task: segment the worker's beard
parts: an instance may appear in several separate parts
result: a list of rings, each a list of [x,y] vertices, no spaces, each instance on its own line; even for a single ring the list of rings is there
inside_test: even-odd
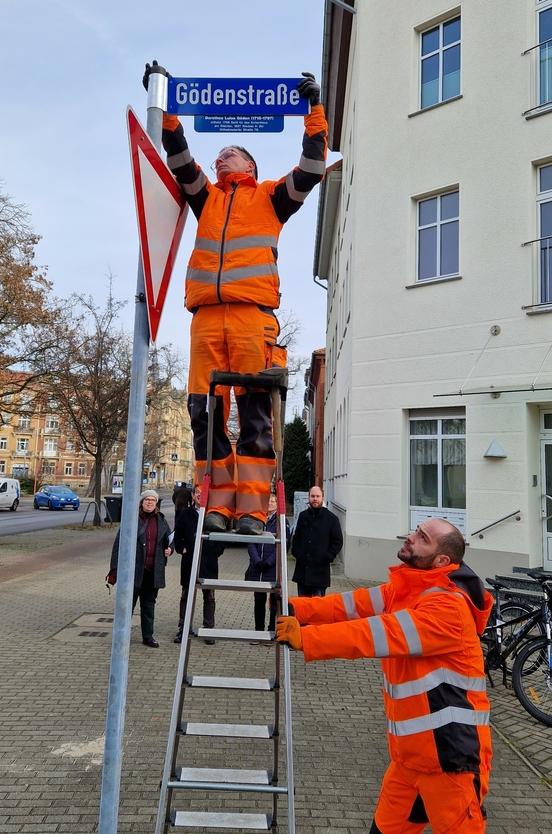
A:
[[[413,569],[424,570],[432,569],[434,559],[437,554],[433,554],[424,556],[414,553],[407,541],[397,553],[398,559]]]

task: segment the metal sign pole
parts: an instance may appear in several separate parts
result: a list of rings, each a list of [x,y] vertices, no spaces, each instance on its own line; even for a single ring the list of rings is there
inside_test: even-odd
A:
[[[139,257],[130,387],[120,540],[107,709],[98,834],[117,834],[118,812],[122,761],[122,751],[127,685],[138,518],[138,506],[142,483],[142,466],[149,342],[149,333],[142,263]],[[155,66],[149,78],[147,108],[147,132],[157,148],[161,150],[162,118],[166,105],[167,79],[164,68]]]

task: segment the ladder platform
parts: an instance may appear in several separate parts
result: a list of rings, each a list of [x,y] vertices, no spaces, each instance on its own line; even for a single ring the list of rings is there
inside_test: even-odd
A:
[[[210,628],[204,628],[200,627],[191,631],[194,635],[200,638],[224,639],[242,641],[254,641],[270,643],[274,643],[275,632],[238,629]]]
[[[224,737],[269,739],[274,736],[274,729],[272,725],[223,724],[211,723],[183,722],[180,727],[180,730],[183,735]]]
[[[240,591],[267,592],[279,590],[279,586],[274,582],[251,581],[226,579],[200,579],[198,580],[199,586],[203,589],[226,590]]]
[[[272,814],[220,812],[200,812],[178,811],[171,815],[171,823],[174,828],[201,828],[258,830],[263,831],[270,830],[272,823]]]
[[[275,687],[275,683],[274,679],[264,678],[246,678],[215,676],[192,675],[186,678],[186,683],[189,687],[204,688],[237,689],[243,690],[266,691],[272,691]]]
[[[220,533],[214,532],[202,534],[202,538],[214,542],[223,542],[230,545],[238,543],[249,544],[268,544],[275,545],[280,540],[269,532],[265,532],[258,534],[243,534],[229,531]]]

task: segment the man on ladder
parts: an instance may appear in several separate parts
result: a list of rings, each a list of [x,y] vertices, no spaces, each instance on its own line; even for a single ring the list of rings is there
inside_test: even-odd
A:
[[[320,100],[320,89],[311,73],[302,73],[306,77],[298,86],[299,94],[310,100],[311,112],[304,117],[305,129],[300,164],[280,180],[257,182],[257,165],[249,152],[239,145],[222,148],[213,165],[217,182],[212,183],[191,156],[179,117],[165,114],[163,121],[163,145],[167,153],[167,162],[198,221],[198,230],[186,277],[186,307],[192,314],[188,400],[196,461],[196,484],[203,480],[207,454],[207,399],[211,370],[228,371],[239,374],[256,374],[270,367],[286,367],[285,350],[277,345],[279,326],[274,311],[279,305],[279,282],[276,262],[278,237],[285,222],[300,208],[307,195],[324,178],[327,143],[327,124]],[[214,420],[212,475],[204,531],[224,533],[235,516],[239,534],[260,534],[263,530],[274,467],[270,392],[239,388],[235,390],[240,427],[235,456],[225,430],[231,396],[227,388],[217,392]],[[155,62],[146,65],[143,82],[146,90],[151,72],[165,71]]]

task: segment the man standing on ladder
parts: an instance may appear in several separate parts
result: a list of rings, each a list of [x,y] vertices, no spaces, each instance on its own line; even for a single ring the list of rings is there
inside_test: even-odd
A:
[[[198,221],[198,230],[186,277],[186,307],[192,313],[188,399],[196,461],[196,482],[202,482],[207,456],[207,399],[211,370],[230,371],[239,374],[256,374],[270,367],[286,367],[285,349],[276,344],[280,329],[274,311],[280,304],[277,252],[278,237],[285,222],[300,208],[307,195],[324,177],[327,145],[327,124],[320,98],[320,88],[311,73],[302,73],[305,77],[298,87],[299,95],[310,100],[311,112],[304,117],[305,130],[300,164],[280,180],[257,182],[257,165],[249,152],[239,145],[222,148],[213,165],[217,180],[213,184],[191,156],[178,116],[163,115],[163,145],[167,153],[167,162]],[[259,534],[263,531],[274,468],[270,393],[235,389],[240,427],[235,456],[225,430],[230,401],[228,388],[217,394],[214,421],[212,475],[204,531],[224,532],[235,516],[239,534]],[[146,89],[151,72],[166,72],[154,62],[146,65],[143,82]]]

